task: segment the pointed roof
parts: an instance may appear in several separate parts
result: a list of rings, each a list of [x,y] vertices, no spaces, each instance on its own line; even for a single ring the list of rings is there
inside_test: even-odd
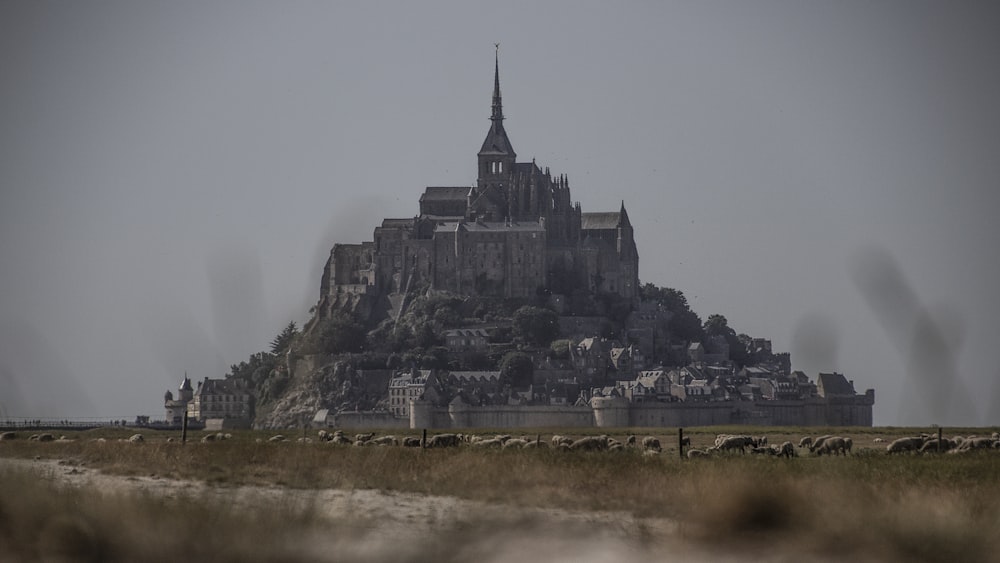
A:
[[[504,119],[502,109],[502,103],[499,83],[498,60],[498,44],[495,65],[495,81],[492,102],[491,126],[479,154],[502,154],[516,156],[513,150],[509,139],[502,123]]]

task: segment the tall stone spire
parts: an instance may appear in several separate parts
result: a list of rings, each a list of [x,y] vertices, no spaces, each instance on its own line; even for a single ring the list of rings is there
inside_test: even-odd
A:
[[[494,90],[492,100],[491,126],[489,131],[480,151],[480,156],[486,155],[510,157],[512,165],[515,154],[503,125],[504,115],[503,117],[499,80],[498,52],[499,44],[495,44],[497,48],[497,52],[495,60],[495,71]]]
[[[502,105],[499,82],[498,55],[499,43],[496,43],[495,68],[495,78],[494,91],[492,101],[492,110],[491,121],[497,122],[503,120]]]

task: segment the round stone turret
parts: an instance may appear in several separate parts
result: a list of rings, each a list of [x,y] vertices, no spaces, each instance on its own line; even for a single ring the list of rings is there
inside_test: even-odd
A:
[[[591,400],[591,406],[594,412],[595,425],[600,428],[617,427],[625,427],[629,426],[629,410],[630,404],[627,399],[620,397],[593,397]]]

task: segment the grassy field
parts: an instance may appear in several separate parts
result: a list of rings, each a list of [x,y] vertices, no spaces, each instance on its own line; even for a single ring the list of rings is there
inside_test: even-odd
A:
[[[899,428],[710,428],[684,429],[695,447],[710,445],[718,432],[766,435],[772,444],[827,433],[853,437],[855,454],[845,457],[816,457],[801,449],[795,459],[737,454],[689,461],[677,455],[677,429],[631,429],[613,433],[620,440],[627,434],[658,436],[665,447],[660,456],[643,456],[636,449],[619,452],[573,452],[549,450],[483,450],[466,446],[432,451],[397,447],[357,447],[293,441],[302,431],[289,431],[290,442],[267,442],[274,432],[237,432],[227,441],[200,443],[201,433],[192,433],[187,444],[166,441],[178,433],[145,432],[144,444],[121,442],[131,431],[105,430],[67,434],[68,440],[42,443],[20,439],[0,442],[0,457],[49,459],[115,474],[194,480],[222,487],[277,485],[299,489],[370,489],[448,496],[520,507],[528,506],[584,511],[621,511],[639,518],[670,519],[678,524],[676,541],[728,556],[782,560],[859,558],[863,560],[998,561],[1000,535],[1000,450],[955,455],[886,455],[884,444],[874,442],[931,430]],[[198,559],[200,521],[227,522],[214,548],[236,542],[232,550],[219,552],[235,560],[313,560],[312,555],[262,549],[249,554],[235,538],[255,529],[299,535],[320,525],[302,513],[218,514],[219,508],[153,499],[85,498],[87,491],[57,492],[22,474],[3,475],[0,500],[0,548],[18,560],[36,560],[42,545],[86,543],[76,551],[100,554],[97,560],[158,558],[137,549],[159,544],[148,541],[130,547],[110,533],[46,532],[45,515],[66,512],[65,505],[93,507],[93,513],[80,516],[84,529],[101,530],[130,522],[141,529],[171,529],[174,538],[190,538],[192,546],[181,550]],[[441,561],[440,544],[432,543],[413,554],[415,561],[431,555]],[[996,429],[949,429],[944,435],[988,435]],[[537,429],[527,434],[545,439],[566,429]],[[642,552],[655,559],[664,546],[645,545]],[[55,534],[56,542],[37,539],[42,532]]]

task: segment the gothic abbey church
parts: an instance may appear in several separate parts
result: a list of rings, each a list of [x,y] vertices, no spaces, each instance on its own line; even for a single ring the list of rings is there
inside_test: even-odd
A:
[[[478,179],[473,187],[426,187],[419,201],[419,216],[402,219],[386,218],[374,231],[374,241],[357,244],[335,244],[322,275],[320,312],[352,305],[367,296],[377,299],[405,293],[417,285],[458,294],[516,298],[534,297],[540,292],[567,295],[580,290],[593,294],[605,293],[631,300],[638,299],[638,255],[624,201],[619,211],[585,213],[578,202],[572,203],[567,176],[556,176],[532,162],[516,162],[516,154],[504,126],[498,65],[496,60],[490,129],[477,155]]]

